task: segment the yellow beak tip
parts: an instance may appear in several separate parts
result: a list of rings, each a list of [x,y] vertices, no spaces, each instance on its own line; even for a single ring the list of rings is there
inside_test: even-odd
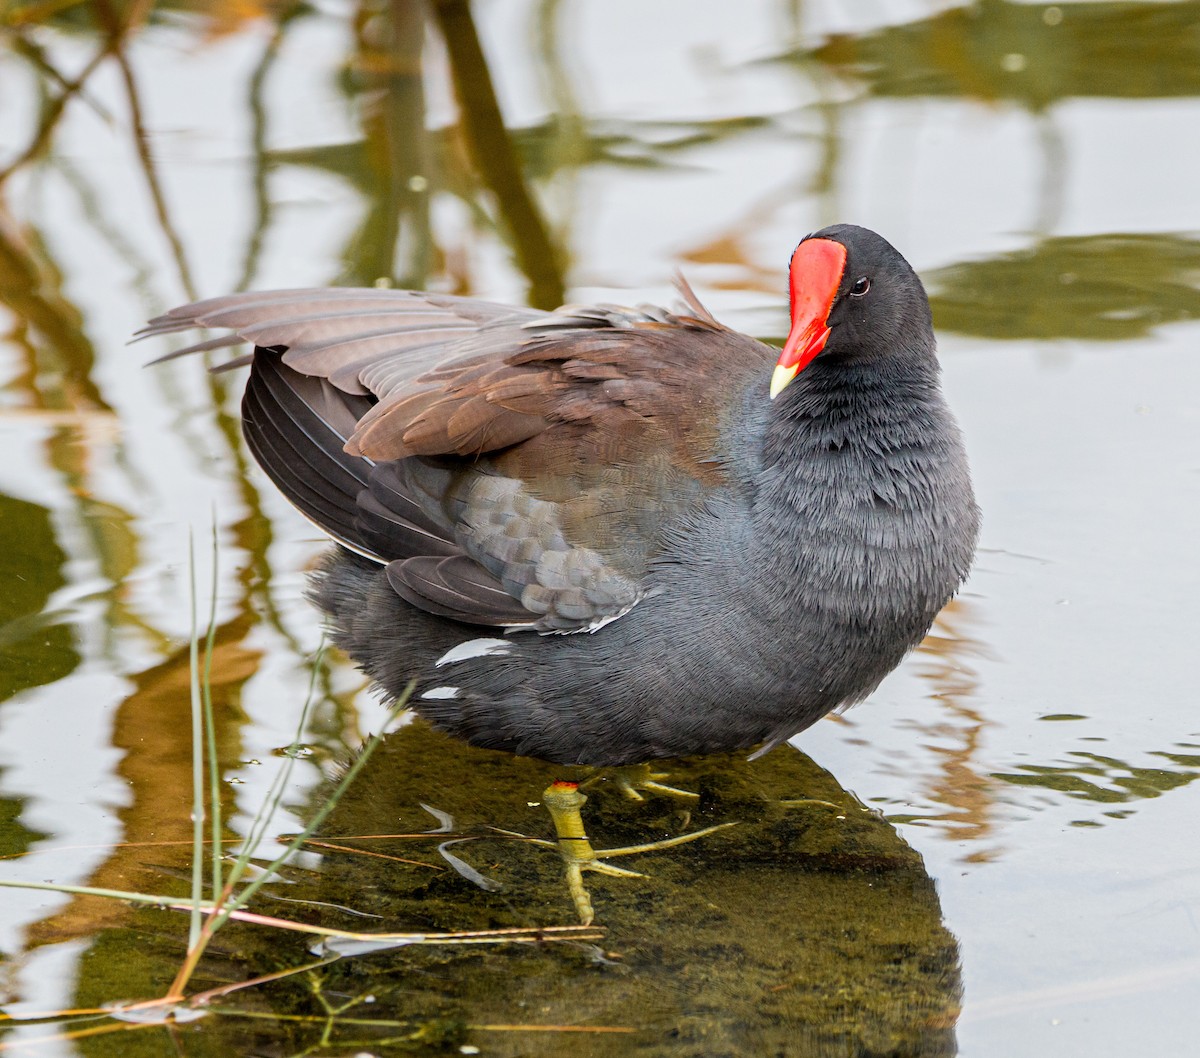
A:
[[[786,367],[778,364],[774,370],[771,380],[769,395],[773,401],[792,381],[798,372],[797,367]]]

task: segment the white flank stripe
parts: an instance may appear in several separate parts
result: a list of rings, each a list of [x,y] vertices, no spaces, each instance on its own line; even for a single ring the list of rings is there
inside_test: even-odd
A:
[[[511,653],[513,646],[512,641],[490,638],[480,638],[464,642],[454,647],[436,661],[435,667],[480,657],[506,654]]]

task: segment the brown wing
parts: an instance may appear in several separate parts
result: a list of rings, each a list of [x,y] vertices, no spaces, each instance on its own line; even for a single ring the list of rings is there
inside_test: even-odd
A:
[[[763,345],[720,327],[684,287],[693,314],[677,315],[650,306],[567,308],[545,314],[436,295],[389,291],[297,291],[223,298],[184,307],[151,322],[144,334],[160,334],[195,326],[231,326],[236,335],[190,347],[211,349],[249,339],[258,345],[244,407],[245,430],[256,457],[298,508],[348,546],[388,563],[388,580],[400,595],[429,612],[472,623],[562,631],[594,628],[623,614],[640,600],[665,528],[703,501],[703,489],[725,480],[719,452],[719,414],[731,386],[766,381],[773,355]]]
[[[257,347],[286,349],[283,362],[301,374],[325,378],[343,392],[387,400],[437,360],[446,347],[495,320],[528,321],[545,313],[450,295],[382,289],[313,288],[229,295],[182,306],[154,319],[136,335],[140,339],[196,328],[229,328],[232,333],[186,347],[160,358],[158,362],[194,353],[252,343]]]

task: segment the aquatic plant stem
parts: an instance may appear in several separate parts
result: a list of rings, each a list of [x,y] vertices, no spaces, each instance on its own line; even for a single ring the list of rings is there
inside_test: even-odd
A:
[[[203,739],[199,657],[195,558],[193,533],[189,527],[188,543],[189,596],[191,628],[189,646],[192,753],[193,802],[192,806],[193,840],[191,883],[192,910],[189,929],[188,950],[195,949],[202,931],[200,907],[203,895],[204,830]]]
[[[429,5],[446,47],[463,133],[475,165],[484,183],[494,194],[503,226],[507,226],[517,263],[530,282],[529,304],[544,309],[553,309],[565,300],[561,249],[554,244],[537,203],[526,183],[522,168],[503,118],[468,0],[435,0]]]
[[[406,709],[415,685],[412,680],[395,703],[379,732],[372,735],[349,768],[306,827],[290,841],[283,851],[264,869],[260,875],[238,894],[238,904],[243,905],[264,884],[273,876],[275,872],[321,825],[338,804],[342,796],[368,761],[383,740],[383,731],[394,718]],[[228,919],[228,910],[219,914],[217,928]]]
[[[231,908],[228,912],[229,917],[245,923],[270,926],[291,932],[356,941],[379,942],[394,941],[397,946],[404,944],[445,943],[464,944],[514,942],[544,942],[562,937],[573,941],[602,939],[603,927],[558,926],[507,927],[489,930],[436,933],[383,933],[355,932],[311,925]],[[0,879],[0,887],[38,890],[101,897],[181,911],[190,910],[190,902],[168,896],[81,886]],[[217,910],[217,905],[205,901],[201,906],[205,911]],[[146,1001],[154,1004],[160,1000]]]
[[[212,892],[216,893],[222,890],[223,824],[221,801],[221,775],[217,749],[215,723],[212,700],[212,668],[215,646],[217,601],[219,578],[219,543],[215,508],[212,515],[211,597],[201,685],[209,771],[212,854]]]

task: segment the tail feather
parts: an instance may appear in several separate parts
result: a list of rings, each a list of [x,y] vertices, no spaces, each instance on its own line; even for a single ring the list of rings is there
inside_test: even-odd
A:
[[[346,546],[380,560],[364,543],[357,523],[358,509],[356,501],[359,492],[366,487],[369,464],[360,458],[349,456],[342,450],[344,439],[293,386],[288,374],[305,384],[310,381],[286,368],[275,353],[261,350],[254,359],[242,406],[243,429],[254,456],[284,495],[307,517]]]
[[[390,509],[371,492],[364,491],[358,495],[359,525],[362,542],[375,553],[390,559],[424,556],[447,557],[462,554],[462,549],[448,537],[452,530],[437,528],[421,515],[411,516]]]

